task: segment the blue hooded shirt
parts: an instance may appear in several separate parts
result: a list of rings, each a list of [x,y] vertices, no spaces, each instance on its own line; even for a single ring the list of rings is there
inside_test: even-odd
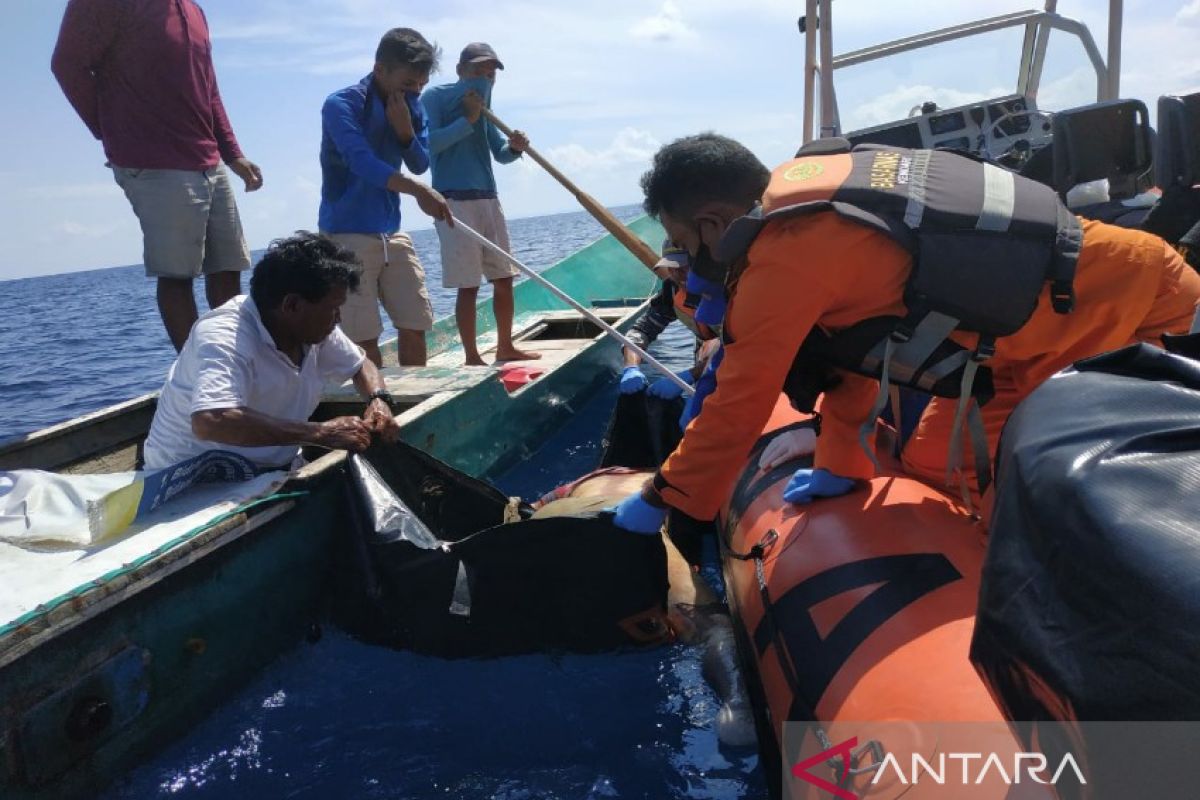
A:
[[[521,156],[508,148],[506,138],[482,115],[473,125],[464,116],[461,101],[467,90],[474,89],[483,97],[486,105],[490,105],[491,82],[484,78],[473,78],[427,89],[420,98],[428,115],[430,148],[433,162],[433,186],[440,192],[471,191],[495,194],[496,184],[492,167],[492,158],[503,164],[512,162]]]
[[[330,95],[322,106],[322,138],[320,154],[322,177],[319,230],[326,233],[393,234],[401,228],[399,194],[387,190],[387,181],[404,164],[412,174],[422,174],[429,168],[429,124],[418,94],[406,93],[405,97],[413,122],[414,138],[407,147],[402,145],[387,119],[385,102],[375,88],[372,74],[360,82]]]

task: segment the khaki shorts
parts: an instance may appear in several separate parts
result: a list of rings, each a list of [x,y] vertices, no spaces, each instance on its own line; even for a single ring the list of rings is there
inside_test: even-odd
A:
[[[362,263],[359,289],[349,294],[341,310],[341,328],[351,340],[357,342],[377,340],[383,331],[379,307],[380,301],[396,329],[424,331],[431,330],[433,323],[433,315],[425,283],[425,273],[408,234],[400,232],[392,235],[374,234],[324,234],[336,243],[353,251]]]
[[[154,169],[133,169],[113,166],[114,178],[127,196],[141,225],[144,242],[144,263],[146,274],[151,277],[186,279],[219,272],[247,270],[250,265],[250,258],[228,174],[223,165],[201,171]]]
[[[518,270],[508,261],[463,234],[456,233],[443,222],[436,221],[435,226],[439,235],[441,254],[443,287],[448,288],[468,288],[480,286],[484,277],[490,282],[515,276]],[[499,199],[448,200],[452,214],[507,252],[511,252],[508,233]]]

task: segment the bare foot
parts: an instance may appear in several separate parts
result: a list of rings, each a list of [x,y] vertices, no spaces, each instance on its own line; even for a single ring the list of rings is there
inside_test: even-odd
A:
[[[495,358],[496,363],[510,361],[524,361],[540,359],[542,354],[535,351],[523,351],[513,347],[512,349],[497,350]]]
[[[474,358],[468,357],[465,361],[465,366],[485,366],[488,364],[479,356],[472,357]]]

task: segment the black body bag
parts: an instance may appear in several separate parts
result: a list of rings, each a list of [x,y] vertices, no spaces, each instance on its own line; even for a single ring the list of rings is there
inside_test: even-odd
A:
[[[446,657],[489,656],[549,650],[594,651],[665,641],[666,553],[660,537],[631,534],[612,526],[610,514],[529,520],[530,506],[510,500],[490,485],[466,475],[407,444],[376,444],[362,457],[352,455],[348,491],[354,531],[348,532],[335,609],[338,623],[361,639]]]

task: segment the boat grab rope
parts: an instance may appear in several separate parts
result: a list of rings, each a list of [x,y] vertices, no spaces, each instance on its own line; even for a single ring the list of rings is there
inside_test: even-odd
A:
[[[102,588],[108,583],[133,572],[166,553],[210,529],[238,515],[263,505],[308,496],[308,490],[277,493],[245,503],[208,521],[163,544],[138,558],[85,583],[38,606],[12,621],[0,627],[0,641],[17,630],[34,622],[65,604],[73,601],[92,591]]]

